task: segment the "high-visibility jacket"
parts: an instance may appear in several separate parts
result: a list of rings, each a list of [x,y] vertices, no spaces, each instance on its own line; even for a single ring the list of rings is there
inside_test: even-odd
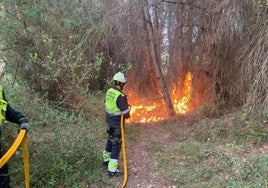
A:
[[[106,112],[110,114],[111,115],[120,115],[121,113],[120,109],[118,107],[116,102],[119,95],[125,96],[120,92],[121,91],[114,89],[116,88],[112,88],[108,89],[108,90],[106,94],[105,106]]]
[[[6,117],[7,105],[7,101],[4,100],[2,87],[0,85],[0,111],[1,109],[0,116],[0,124],[1,124],[5,121]]]
[[[28,123],[28,120],[21,112],[17,111],[11,107],[5,97],[5,95],[3,90],[1,86],[0,87],[0,121],[0,125],[6,120],[12,123],[15,123],[19,125],[23,123]]]
[[[120,124],[120,115],[123,114],[125,118],[126,117],[129,117],[130,110],[128,106],[128,103],[126,97],[118,88],[114,87],[109,89],[108,89],[106,93],[105,102],[106,118],[106,122],[110,125],[115,126],[119,126]]]

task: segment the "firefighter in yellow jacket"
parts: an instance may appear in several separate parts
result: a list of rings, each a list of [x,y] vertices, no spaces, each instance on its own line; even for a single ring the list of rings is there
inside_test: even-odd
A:
[[[108,128],[108,137],[105,149],[103,152],[103,164],[108,167],[108,176],[117,176],[123,174],[117,170],[117,166],[118,168],[118,163],[119,155],[121,147],[121,138],[120,123],[121,113],[125,119],[130,117],[130,110],[127,99],[126,95],[122,91],[125,84],[127,80],[124,74],[119,72],[113,76],[114,86],[107,90],[105,98],[106,121]]]
[[[4,124],[2,123],[6,120],[19,125],[19,129],[25,129],[26,131],[30,130],[30,126],[29,125],[28,120],[22,113],[15,110],[11,107],[7,101],[3,90],[2,89],[1,85],[0,88],[0,107],[1,111],[0,116],[0,124]],[[8,174],[8,167],[7,163],[1,168],[0,169],[0,188],[8,188],[10,187],[9,182],[10,184],[10,178]],[[0,145],[0,158],[2,157],[1,146],[1,142]],[[1,128],[0,130],[0,139],[1,137]]]

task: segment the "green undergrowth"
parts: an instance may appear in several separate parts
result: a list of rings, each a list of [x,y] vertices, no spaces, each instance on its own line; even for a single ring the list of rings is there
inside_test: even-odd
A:
[[[103,169],[101,165],[101,149],[104,138],[105,126],[103,117],[85,113],[76,113],[66,109],[60,109],[54,106],[50,106],[47,101],[25,87],[27,85],[22,84],[4,85],[4,87],[9,103],[16,109],[24,113],[30,119],[31,130],[28,134],[28,139],[30,171],[30,181],[31,187],[49,188],[62,187],[83,188],[93,184],[101,187],[105,185],[109,187],[109,183],[105,176],[103,179]],[[9,173],[11,177],[11,183],[12,187],[24,187],[23,160],[21,147],[9,161]],[[18,132],[17,125],[7,122],[2,126],[2,141],[4,144],[4,152],[9,148],[16,137]],[[103,100],[100,100],[100,106],[103,105]],[[95,106],[95,110],[100,110],[100,108]],[[9,83],[7,79],[5,83]]]
[[[242,187],[251,188],[268,188],[268,135],[267,114],[257,114],[253,115],[243,110],[236,111],[214,119],[210,118],[204,118],[198,115],[181,118],[154,125],[155,130],[165,138],[158,138],[154,137],[148,141],[147,148],[153,157],[149,160],[168,176],[173,185],[182,188],[200,188],[215,187],[238,188]],[[3,85],[10,104],[16,109],[23,112],[29,119],[32,129],[28,134],[30,161],[30,179],[31,187],[50,188],[64,187],[83,188],[92,185],[96,187],[114,187],[107,178],[101,165],[101,152],[106,138],[103,113],[101,112],[103,104],[103,97],[99,95],[90,95],[89,99],[96,101],[92,108],[99,113],[94,114],[82,113],[76,113],[72,111],[49,105],[49,102],[26,87],[26,84],[13,84],[7,77]],[[21,147],[8,163],[12,187],[23,187],[24,183],[22,152]],[[4,150],[8,149],[18,133],[17,126],[11,123],[6,123],[2,128],[2,142],[4,146]],[[127,137],[130,142],[138,144],[138,137],[147,129],[146,135],[150,136],[150,126],[132,126],[127,128]]]
[[[167,173],[171,180],[179,187],[191,188],[223,187],[238,188],[242,187],[253,188],[268,188],[268,133],[267,114],[256,114],[250,116],[242,110],[216,119],[203,119],[194,123],[190,126],[187,122],[194,122],[189,117],[175,122],[166,123],[163,128],[167,131],[172,131],[169,143],[154,142],[148,143],[148,149],[153,153],[154,159],[158,161],[158,166],[163,172]],[[185,133],[185,125],[188,126],[189,131]],[[185,139],[178,140],[179,137]]]

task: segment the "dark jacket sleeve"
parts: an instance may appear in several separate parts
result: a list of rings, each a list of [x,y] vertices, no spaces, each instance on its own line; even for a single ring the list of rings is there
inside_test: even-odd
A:
[[[7,120],[13,123],[19,124],[19,125],[23,123],[28,123],[28,120],[21,112],[17,111],[14,109],[8,104],[7,107],[6,116],[6,120]],[[5,97],[4,92],[3,93],[3,99],[8,102]]]
[[[118,108],[122,111],[124,111],[128,109],[129,108],[128,103],[126,96],[124,96],[120,95],[117,100],[117,102]],[[129,118],[130,116],[130,112],[129,112],[125,114],[124,113],[124,118]]]

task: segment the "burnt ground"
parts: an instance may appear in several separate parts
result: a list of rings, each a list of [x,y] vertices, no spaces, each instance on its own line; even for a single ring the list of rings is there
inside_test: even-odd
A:
[[[127,125],[125,129],[126,150],[127,154],[128,178],[125,188],[177,188],[176,184],[171,180],[170,180],[165,172],[160,170],[157,163],[157,158],[153,157],[154,153],[150,147],[155,143],[159,144],[164,146],[175,141],[182,141],[185,136],[190,129],[186,126],[180,127],[176,130],[176,138],[174,141],[174,134],[170,130],[166,130],[162,125],[136,125],[138,126]],[[115,177],[110,179],[110,181],[114,187],[121,187],[123,182],[123,177]],[[123,170],[123,161],[118,169]],[[178,139],[178,134],[182,136]]]

